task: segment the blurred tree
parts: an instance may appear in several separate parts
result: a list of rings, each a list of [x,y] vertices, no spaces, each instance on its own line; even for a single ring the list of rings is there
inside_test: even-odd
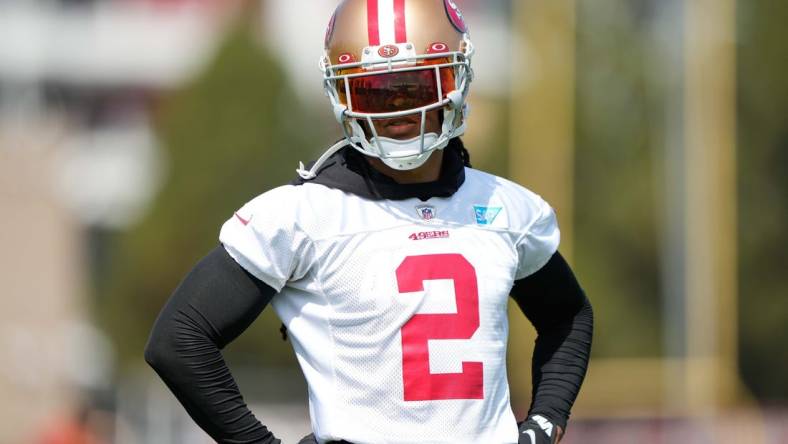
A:
[[[655,154],[661,148],[652,137],[656,132],[653,127],[661,124],[664,104],[660,99],[658,86],[652,84],[649,75],[649,34],[643,32],[650,18],[640,2],[628,0],[607,0],[600,2],[578,2],[575,215],[575,261],[578,274],[595,307],[598,328],[595,333],[594,355],[606,357],[640,357],[659,356],[661,352],[659,262],[657,221],[660,198],[655,166]]]
[[[307,160],[319,146],[316,140],[329,140],[292,93],[288,80],[273,58],[262,48],[249,25],[242,25],[230,32],[212,65],[190,85],[164,99],[157,112],[157,126],[168,157],[169,173],[166,183],[145,220],[129,232],[118,234],[111,243],[107,279],[98,283],[97,314],[103,326],[115,340],[123,364],[141,364],[143,348],[155,317],[180,280],[202,256],[218,244],[219,229],[237,208],[258,194],[293,179],[298,159]],[[279,323],[270,307],[251,328],[227,349],[231,355],[243,355],[242,360],[249,364],[283,365],[294,363],[290,345],[282,341],[278,331]]]
[[[740,197],[739,217],[740,275],[739,302],[740,342],[740,366],[746,383],[759,400],[788,400],[788,346],[788,280],[785,275],[788,264],[788,131],[788,30],[788,2],[743,1],[738,3],[739,58],[738,64],[739,127]]]

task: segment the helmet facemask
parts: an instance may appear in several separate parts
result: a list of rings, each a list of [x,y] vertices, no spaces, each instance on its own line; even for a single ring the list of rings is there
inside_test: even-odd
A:
[[[324,75],[324,89],[332,104],[335,116],[343,130],[347,143],[364,154],[378,158],[389,167],[399,170],[415,169],[423,165],[433,151],[444,148],[450,139],[464,134],[467,109],[466,99],[472,78],[471,62],[473,47],[466,34],[458,51],[448,51],[445,44],[437,47],[444,51],[433,51],[417,56],[412,43],[388,45],[377,51],[365,47],[361,62],[354,61],[332,65],[327,53],[321,60],[321,69]],[[377,134],[375,121],[416,117],[420,126],[419,136],[405,140],[382,137]],[[426,130],[427,112],[444,112],[439,134]],[[392,57],[387,56],[391,51],[399,55]]]

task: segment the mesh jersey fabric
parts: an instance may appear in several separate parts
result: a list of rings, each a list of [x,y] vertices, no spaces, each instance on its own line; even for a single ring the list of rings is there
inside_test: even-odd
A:
[[[467,168],[465,182],[452,197],[374,201],[317,184],[287,185],[262,194],[237,211],[223,226],[219,238],[230,255],[250,273],[278,291],[271,304],[287,328],[297,357],[308,383],[312,428],[319,442],[342,439],[356,443],[464,442],[517,443],[517,426],[510,404],[506,372],[507,302],[512,283],[540,269],[557,250],[560,236],[553,210],[539,196],[505,179]]]

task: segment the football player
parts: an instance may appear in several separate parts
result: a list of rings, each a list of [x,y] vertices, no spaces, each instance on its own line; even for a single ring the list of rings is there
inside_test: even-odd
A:
[[[340,3],[329,25],[321,64],[325,89],[345,137],[307,168],[301,165],[296,181],[261,194],[239,209],[221,228],[219,245],[186,276],[159,315],[146,349],[146,358],[199,425],[219,443],[275,443],[280,442],[249,410],[219,351],[249,325],[269,303],[285,325],[307,382],[312,432],[303,442],[400,443],[554,443],[559,441],[587,369],[593,326],[592,308],[558,249],[559,233],[553,209],[535,193],[504,179],[473,169],[460,137],[468,124],[466,102],[473,77],[471,66],[474,49],[462,14],[453,0],[345,0]],[[510,404],[506,362],[508,332],[507,303],[511,296],[538,331],[533,357],[533,399],[528,415],[518,423]]]

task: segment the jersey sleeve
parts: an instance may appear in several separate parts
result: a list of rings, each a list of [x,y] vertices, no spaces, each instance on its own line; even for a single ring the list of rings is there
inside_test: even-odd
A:
[[[524,230],[518,239],[516,246],[518,254],[518,267],[515,280],[522,279],[534,273],[543,267],[558,249],[560,241],[560,232],[554,210],[539,195],[531,194],[531,201],[527,205],[529,216],[526,221]]]
[[[299,200],[294,186],[284,186],[265,193],[252,200],[237,211],[221,226],[220,241],[231,257],[250,273],[277,291],[281,291],[288,281],[302,277],[305,273],[308,266],[308,238],[299,225],[297,206]]]

